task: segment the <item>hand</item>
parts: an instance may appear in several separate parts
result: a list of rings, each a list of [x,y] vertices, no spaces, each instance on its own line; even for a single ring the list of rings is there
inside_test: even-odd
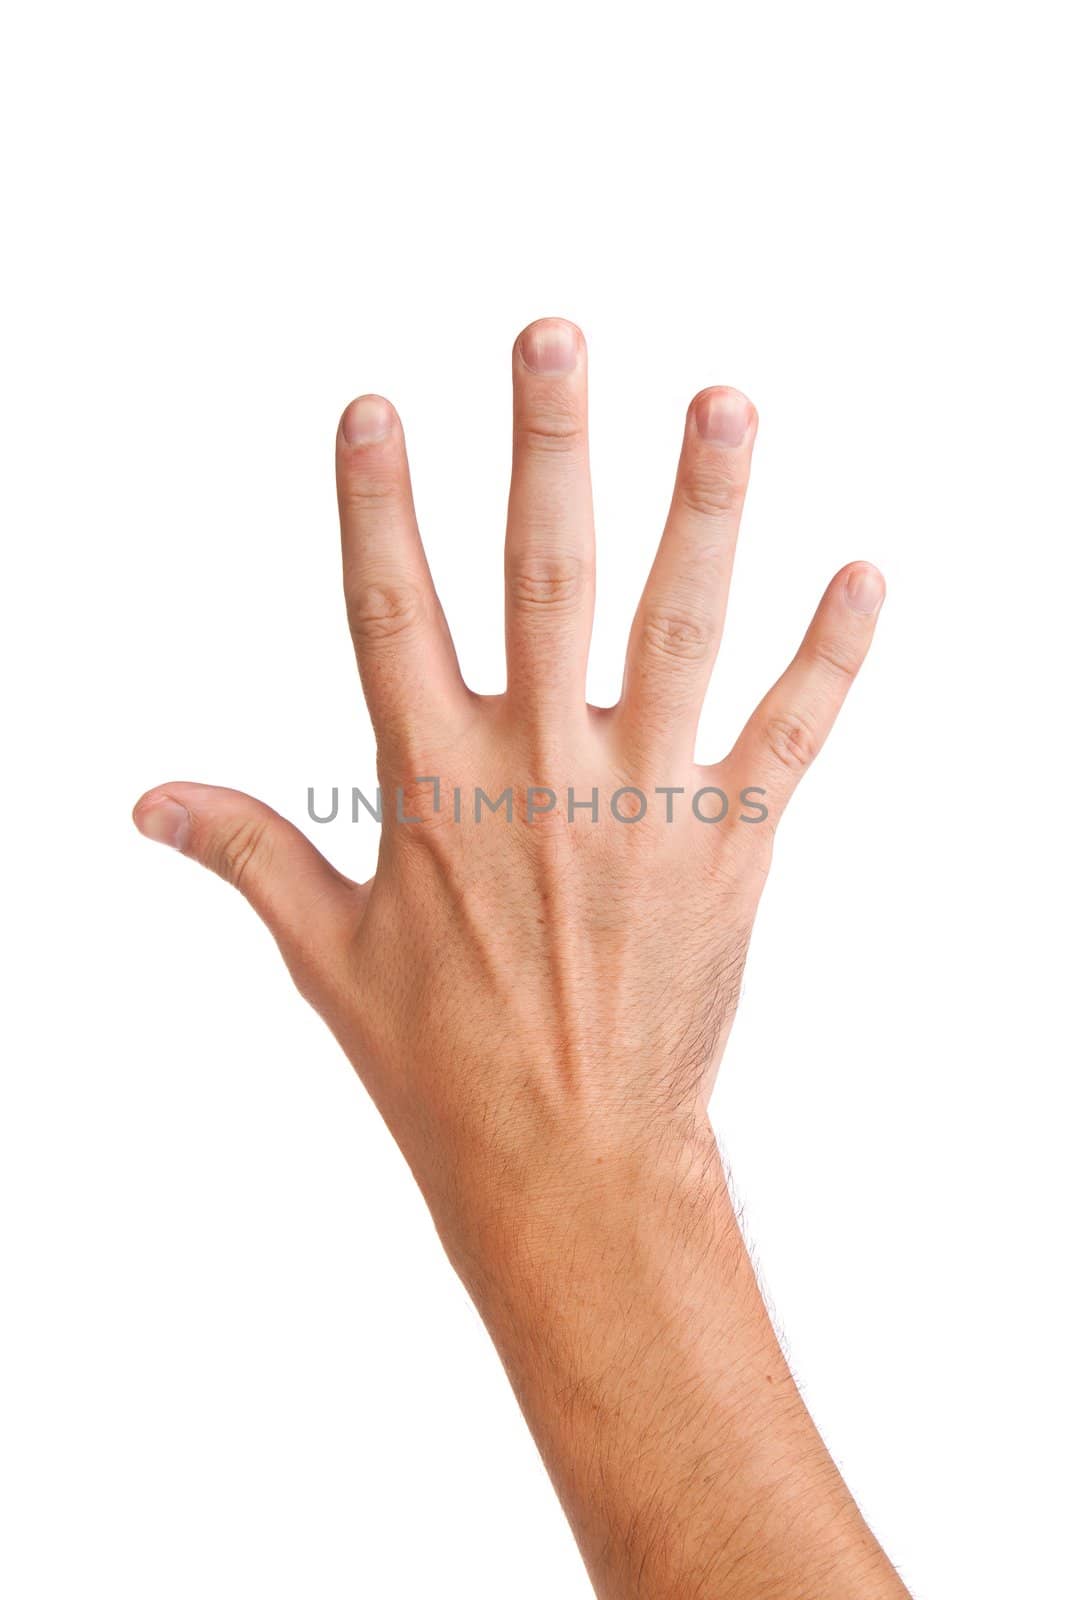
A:
[[[400,421],[387,401],[367,395],[348,406],[337,437],[337,470],[347,607],[364,689],[377,734],[384,813],[379,872],[363,887],[342,878],[294,828],[245,795],[181,783],[151,791],[136,806],[138,826],[202,861],[238,886],[271,927],[300,989],[325,1016],[376,1100],[438,1215],[471,1205],[503,1185],[522,1191],[568,1163],[692,1138],[698,1131],[737,1000],[739,981],[776,824],[794,786],[823,741],[871,640],[884,585],[872,566],[851,565],[832,581],[796,658],[754,714],[731,753],[714,768],[692,764],[697,723],[720,637],[756,425],[755,410],[736,390],[709,388],[691,402],[667,526],[632,629],[622,700],[610,711],[585,704],[585,675],[593,609],[594,545],[586,427],[586,349],[578,329],[560,320],[531,325],[516,343],[514,462],[506,541],[507,693],[485,698],[465,687],[418,537]],[[512,790],[512,820],[483,801],[474,822],[475,789],[493,800]],[[419,822],[397,821],[396,790]],[[586,806],[598,791],[598,821]]]
[[[377,1102],[425,1194],[448,1250],[488,1317],[510,1240],[547,1261],[573,1219],[624,1215],[628,1196],[685,1187],[715,1161],[705,1108],[737,1002],[741,973],[777,824],[797,782],[821,746],[871,641],[884,586],[873,566],[853,563],[832,580],[796,656],[717,766],[694,766],[696,727],[720,639],[757,418],[738,392],[716,387],[697,394],[687,414],[673,502],[631,634],[621,701],[609,710],[586,705],[584,684],[593,610],[594,541],[586,430],[586,348],[577,328],[549,319],[527,327],[514,348],[514,458],[505,550],[508,683],[505,695],[482,697],[463,684],[417,531],[400,420],[387,400],[365,395],[345,410],[337,437],[337,475],[347,608],[365,695],[377,736],[383,815],[378,874],[364,886],[344,879],[295,828],[258,802],[231,791],[176,782],[148,792],[134,810],[139,828],[206,864],[238,887],[271,928],[299,989],[325,1017]],[[568,1510],[582,1521],[581,1490],[562,1466]]]

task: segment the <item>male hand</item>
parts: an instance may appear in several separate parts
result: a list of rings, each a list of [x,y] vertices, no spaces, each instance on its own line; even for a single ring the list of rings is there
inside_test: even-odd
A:
[[[733,389],[705,389],[690,404],[666,528],[632,627],[621,701],[608,710],[585,703],[594,584],[594,540],[586,429],[586,347],[577,327],[549,319],[526,328],[514,347],[514,459],[505,548],[507,692],[483,697],[464,685],[418,535],[400,421],[388,401],[365,395],[346,408],[337,436],[337,474],[348,619],[378,745],[383,811],[378,873],[367,885],[347,881],[297,830],[261,803],[229,790],[176,782],[148,792],[134,810],[140,830],[201,861],[237,886],[270,927],[299,988],[329,1023],[380,1108],[423,1190],[445,1244],[496,1338],[602,1595],[833,1595],[902,1593],[814,1435],[770,1333],[726,1203],[705,1109],[738,998],[740,978],[776,827],[793,789],[823,743],[870,643],[885,586],[873,566],[852,563],[833,578],[795,657],[716,766],[694,765],[695,732],[720,638],[756,426],[755,409]]]

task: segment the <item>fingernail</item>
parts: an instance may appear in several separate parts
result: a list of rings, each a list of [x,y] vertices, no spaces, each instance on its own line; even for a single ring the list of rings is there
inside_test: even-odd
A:
[[[353,447],[378,441],[386,437],[392,425],[393,413],[389,403],[377,396],[369,395],[358,398],[347,407],[342,419],[342,433],[346,443]]]
[[[696,408],[696,421],[699,434],[707,442],[734,449],[744,443],[752,421],[753,409],[750,402],[742,395],[733,390],[714,390],[702,396]]]
[[[543,375],[560,375],[570,372],[576,364],[578,352],[577,332],[570,323],[547,321],[534,324],[522,333],[521,352],[524,363],[530,370]]]
[[[180,850],[187,844],[191,828],[191,818],[184,807],[170,798],[164,798],[137,812],[135,823],[143,835],[150,839]]]
[[[846,599],[850,609],[859,614],[868,615],[877,611],[884,597],[885,585],[881,573],[872,565],[862,565],[853,569],[847,580],[845,590]]]

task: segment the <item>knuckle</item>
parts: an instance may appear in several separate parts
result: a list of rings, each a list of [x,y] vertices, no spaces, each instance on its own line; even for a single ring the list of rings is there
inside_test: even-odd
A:
[[[714,631],[709,621],[694,612],[655,606],[643,614],[641,625],[641,641],[649,654],[673,661],[703,661],[709,654],[714,644]]]
[[[388,505],[397,499],[399,487],[398,475],[394,467],[382,465],[372,467],[362,461],[358,470],[350,470],[344,477],[341,493],[342,506],[351,513],[357,514],[365,510]]]
[[[562,555],[526,556],[515,564],[510,575],[510,597],[514,606],[521,611],[546,611],[565,612],[573,610],[579,603],[585,586],[586,565],[579,557]]]
[[[252,862],[261,863],[268,852],[268,824],[260,818],[244,818],[228,826],[217,841],[216,849],[217,855],[216,868],[220,876],[240,891]]]
[[[795,774],[802,772],[811,764],[818,752],[819,742],[811,723],[799,712],[789,712],[772,716],[767,722],[764,730],[766,743],[772,755],[787,771]]]
[[[719,519],[739,513],[745,494],[745,480],[719,465],[708,464],[701,466],[692,466],[679,481],[679,498],[684,509],[699,517]]]
[[[543,409],[528,415],[522,420],[517,429],[518,442],[528,454],[574,454],[583,447],[585,432],[581,419],[571,411]]]
[[[411,585],[379,583],[361,587],[351,592],[348,598],[348,613],[353,639],[358,643],[374,643],[399,637],[411,632],[418,626],[421,610],[418,590]]]
[[[444,791],[442,786],[408,777],[388,790],[388,816],[391,825],[395,819],[405,837],[413,837],[416,842],[427,837],[428,832],[448,824],[451,813],[452,796]],[[445,826],[446,835],[452,830]]]
[[[812,659],[816,665],[827,671],[830,676],[850,680],[856,676],[859,664],[854,651],[847,643],[838,637],[828,636],[815,641],[811,648]]]

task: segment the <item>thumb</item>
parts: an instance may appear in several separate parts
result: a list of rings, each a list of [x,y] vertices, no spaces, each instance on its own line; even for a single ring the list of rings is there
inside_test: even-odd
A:
[[[171,846],[201,863],[240,891],[274,934],[287,961],[305,956],[338,936],[351,932],[362,903],[362,890],[339,873],[298,829],[267,806],[239,791],[189,783],[172,783],[147,791],[133,808],[134,823],[146,837]]]

